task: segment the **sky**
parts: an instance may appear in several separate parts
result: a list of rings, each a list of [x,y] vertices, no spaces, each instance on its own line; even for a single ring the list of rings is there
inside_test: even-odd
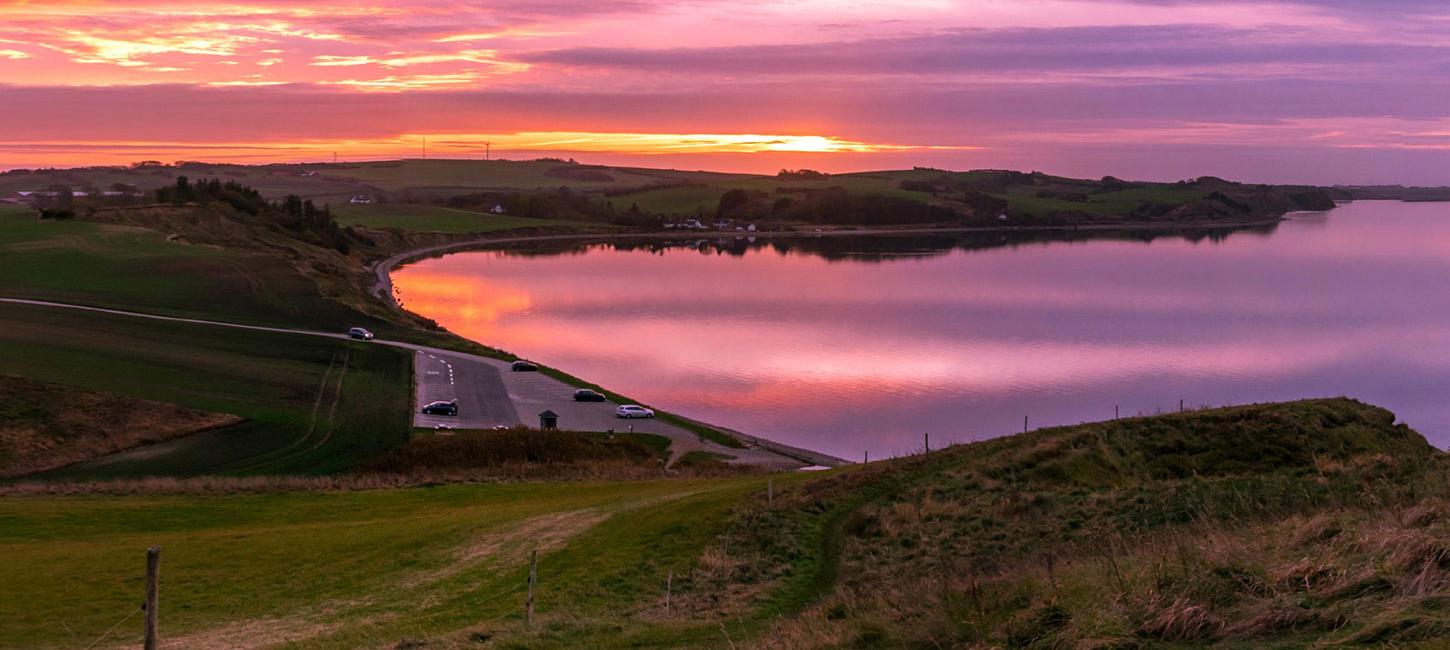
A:
[[[755,172],[804,167],[834,172],[924,166],[955,169],[1008,168],[1081,176],[1168,180],[1210,175],[1262,182],[1450,184],[1450,3],[1433,0],[1305,0],[1294,2],[1199,0],[901,0],[888,3],[820,0],[505,0],[500,2],[285,0],[188,1],[0,0],[0,168],[124,164],[145,159],[258,163],[420,157],[454,158],[501,157],[571,156],[585,162]]]

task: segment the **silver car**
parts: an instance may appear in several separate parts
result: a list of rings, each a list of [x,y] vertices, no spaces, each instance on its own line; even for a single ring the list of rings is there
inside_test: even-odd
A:
[[[616,416],[619,418],[629,419],[642,418],[654,418],[656,413],[652,410],[638,405],[622,405],[616,408]]]

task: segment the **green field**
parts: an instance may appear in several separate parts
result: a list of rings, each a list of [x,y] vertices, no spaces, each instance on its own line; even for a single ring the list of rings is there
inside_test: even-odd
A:
[[[676,594],[688,588],[690,571],[724,528],[730,507],[748,494],[761,494],[764,478],[616,483],[558,483],[447,487],[344,493],[282,493],[236,496],[93,497],[15,497],[0,499],[0,580],[7,596],[0,600],[0,647],[56,648],[84,646],[136,609],[142,590],[145,547],[162,548],[161,625],[165,640],[180,647],[217,646],[244,639],[251,644],[314,648],[389,647],[405,639],[430,641],[429,647],[473,647],[476,633],[523,647],[677,647],[690,644],[725,645],[718,618],[705,612],[663,613],[665,576],[673,571]],[[522,619],[528,551],[540,550],[535,627],[525,632]],[[104,644],[139,642],[141,618],[134,616]],[[726,622],[737,640],[743,633],[740,621]]]
[[[32,209],[27,206],[10,203],[6,203],[0,202],[0,220],[9,219],[33,218],[35,213]],[[0,224],[7,224],[7,221],[0,221]]]
[[[380,322],[323,295],[317,281],[302,274],[297,267],[272,255],[169,241],[161,232],[145,228],[78,221],[43,221],[23,216],[0,217],[0,296],[58,301],[170,315],[210,318],[248,323],[302,326],[339,331],[354,324],[377,326]]]
[[[375,228],[394,228],[405,231],[443,233],[488,233],[506,230],[537,228],[562,228],[585,227],[592,224],[565,220],[516,217],[481,213],[427,204],[344,204],[331,207],[336,220],[341,225],[360,225]]]
[[[87,478],[150,475],[320,473],[347,469],[405,440],[411,425],[411,354],[397,349],[310,336],[266,333],[40,307],[0,304],[0,372],[170,403],[204,411],[233,414],[248,419],[240,424],[164,444],[165,453],[79,465],[52,473],[58,478]]]

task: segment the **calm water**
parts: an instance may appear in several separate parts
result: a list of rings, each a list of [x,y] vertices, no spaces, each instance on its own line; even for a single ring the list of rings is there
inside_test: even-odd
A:
[[[1302,214],[1272,229],[1212,236],[1115,237],[1051,242],[996,235],[962,237],[820,238],[750,242],[599,245],[459,253],[410,265],[394,275],[405,305],[463,335],[561,368],[657,406],[737,429],[853,459],[911,452],[929,431],[934,441],[965,441],[1020,431],[1026,415],[1032,427],[1111,418],[1116,404],[1124,415],[1206,405],[1345,395],[1386,406],[1443,448],[1450,438],[1450,205],[1367,202],[1320,214]]]

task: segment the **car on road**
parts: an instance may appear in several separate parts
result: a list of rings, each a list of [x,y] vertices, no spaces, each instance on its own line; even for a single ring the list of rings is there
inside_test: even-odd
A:
[[[348,330],[347,335],[353,339],[366,340],[370,340],[374,339],[374,334],[370,331],[364,328],[358,327],[353,327]]]
[[[536,364],[523,360],[516,360],[511,365],[511,370],[515,372],[531,372],[538,371],[538,367]]]
[[[580,402],[602,402],[606,401],[605,396],[595,391],[587,389],[581,389],[575,391],[573,395],[573,400]]]
[[[423,406],[421,410],[423,414],[433,415],[458,416],[458,409],[457,400],[451,400],[449,401],[437,401],[431,402]]]
[[[652,410],[638,405],[621,405],[616,410],[616,416],[619,418],[629,419],[640,418],[654,418],[656,413]]]

